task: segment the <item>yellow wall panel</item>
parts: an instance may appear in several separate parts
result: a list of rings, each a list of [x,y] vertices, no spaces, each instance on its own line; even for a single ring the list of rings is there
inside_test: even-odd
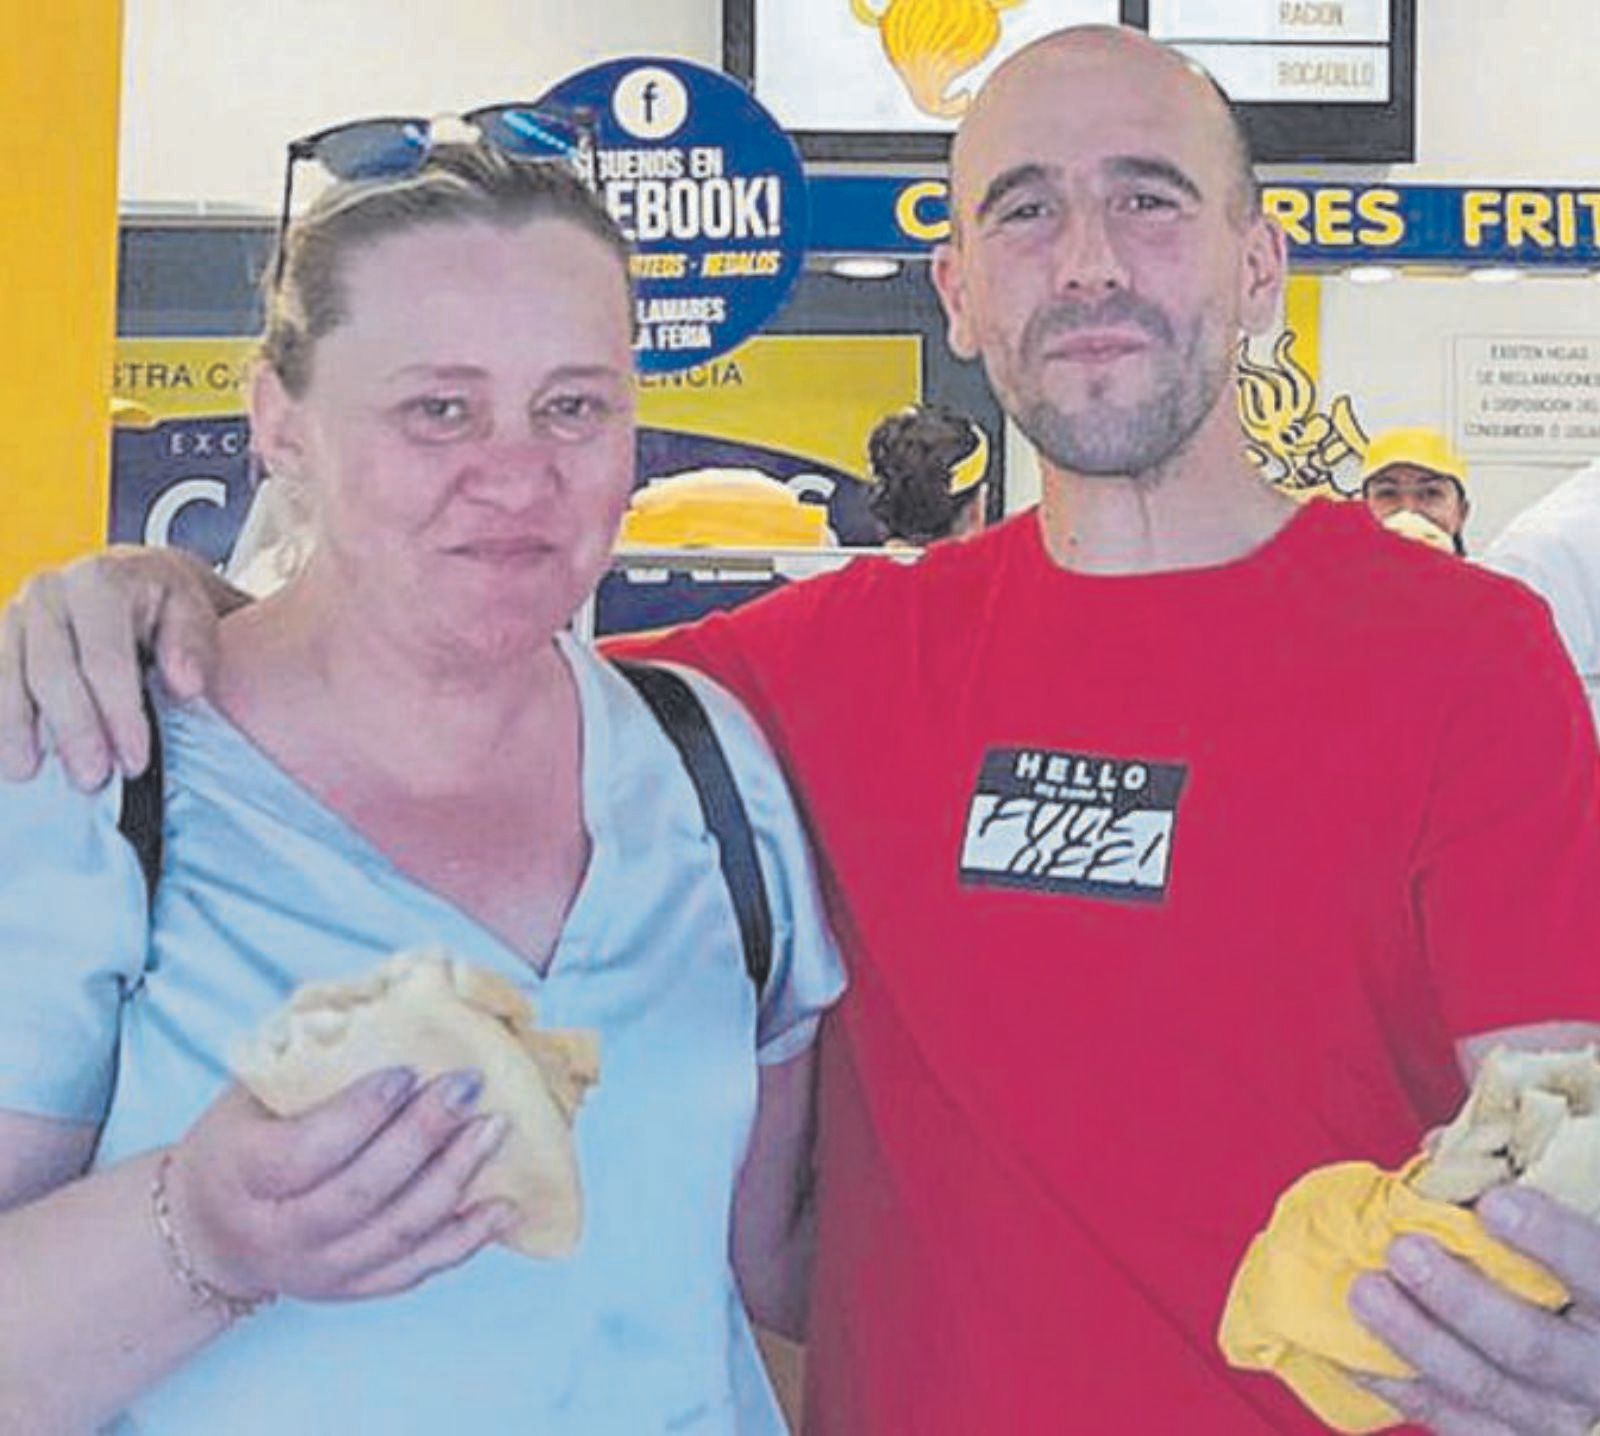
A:
[[[0,364],[0,597],[8,596],[27,573],[43,564],[58,562],[104,542],[108,493],[109,402],[115,320],[116,179],[122,0],[51,0],[10,7],[0,58],[0,314],[5,322]]]
[[[763,335],[752,338],[727,355],[684,373],[642,377],[638,409],[639,424],[764,446],[819,461],[845,473],[867,479],[867,440],[873,427],[890,412],[919,400],[922,388],[921,339],[911,335]]]

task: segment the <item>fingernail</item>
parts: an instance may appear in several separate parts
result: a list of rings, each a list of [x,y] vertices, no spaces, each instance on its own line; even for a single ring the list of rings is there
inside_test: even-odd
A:
[[[1374,1394],[1404,1414],[1413,1411],[1416,1386],[1414,1381],[1378,1376],[1357,1371],[1345,1370],[1342,1374],[1357,1385]]]
[[[470,1111],[481,1093],[483,1085],[482,1074],[473,1068],[449,1074],[439,1081],[439,1096],[446,1106],[460,1115]]]
[[[1515,1234],[1526,1225],[1530,1215],[1529,1205],[1524,1195],[1512,1189],[1501,1187],[1492,1190],[1484,1195],[1476,1205],[1475,1211],[1490,1229],[1506,1235]]]
[[[97,754],[64,753],[61,757],[73,785],[83,791],[94,791],[103,785],[109,775],[103,755]]]
[[[475,1150],[480,1153],[490,1152],[500,1143],[506,1132],[508,1124],[504,1114],[495,1114],[480,1120],[471,1140]]]
[[[521,1214],[516,1206],[508,1202],[500,1202],[492,1223],[492,1228],[496,1236],[503,1236],[515,1229],[521,1220]]]
[[[375,1089],[380,1099],[387,1104],[397,1104],[413,1090],[416,1082],[416,1073],[410,1067],[394,1067],[383,1071],[375,1077]]]
[[[1401,1276],[1413,1280],[1424,1280],[1432,1270],[1432,1251],[1425,1243],[1415,1237],[1402,1237],[1395,1240],[1390,1246],[1387,1253],[1387,1266]]]
[[[1348,1305],[1359,1316],[1373,1316],[1381,1314],[1385,1310],[1389,1293],[1383,1278],[1372,1274],[1364,1274],[1356,1279],[1350,1289]]]

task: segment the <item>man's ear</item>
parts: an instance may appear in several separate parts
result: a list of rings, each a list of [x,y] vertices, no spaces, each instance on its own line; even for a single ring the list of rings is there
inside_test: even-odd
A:
[[[1240,276],[1241,288],[1240,317],[1241,327],[1249,334],[1267,333],[1275,323],[1287,275],[1287,240],[1277,220],[1260,213],[1249,220],[1245,231]]]
[[[297,481],[305,470],[304,417],[299,403],[287,390],[277,372],[268,362],[256,362],[250,375],[249,406],[251,445],[269,475]]]
[[[979,352],[976,330],[971,313],[970,299],[960,253],[956,243],[946,242],[937,246],[932,255],[931,276],[946,317],[948,347],[959,359],[968,360],[976,358]]]

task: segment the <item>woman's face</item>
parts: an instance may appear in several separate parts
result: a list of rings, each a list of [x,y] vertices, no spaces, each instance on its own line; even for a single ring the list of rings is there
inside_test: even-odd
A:
[[[346,258],[343,271],[348,316],[316,343],[307,392],[295,400],[268,374],[257,391],[257,433],[270,468],[297,473],[307,486],[318,524],[313,573],[321,567],[340,603],[396,633],[454,658],[501,658],[545,643],[591,592],[604,570],[633,479],[634,455],[631,319],[623,266],[606,244],[571,221],[543,218],[509,230],[474,221],[431,225],[382,240]]]

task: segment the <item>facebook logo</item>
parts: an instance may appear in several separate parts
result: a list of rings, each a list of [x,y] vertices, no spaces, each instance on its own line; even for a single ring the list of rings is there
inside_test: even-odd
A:
[[[619,125],[636,139],[657,141],[667,138],[678,131],[688,118],[689,103],[687,89],[678,76],[661,66],[643,66],[624,75],[613,92],[612,111]]]

